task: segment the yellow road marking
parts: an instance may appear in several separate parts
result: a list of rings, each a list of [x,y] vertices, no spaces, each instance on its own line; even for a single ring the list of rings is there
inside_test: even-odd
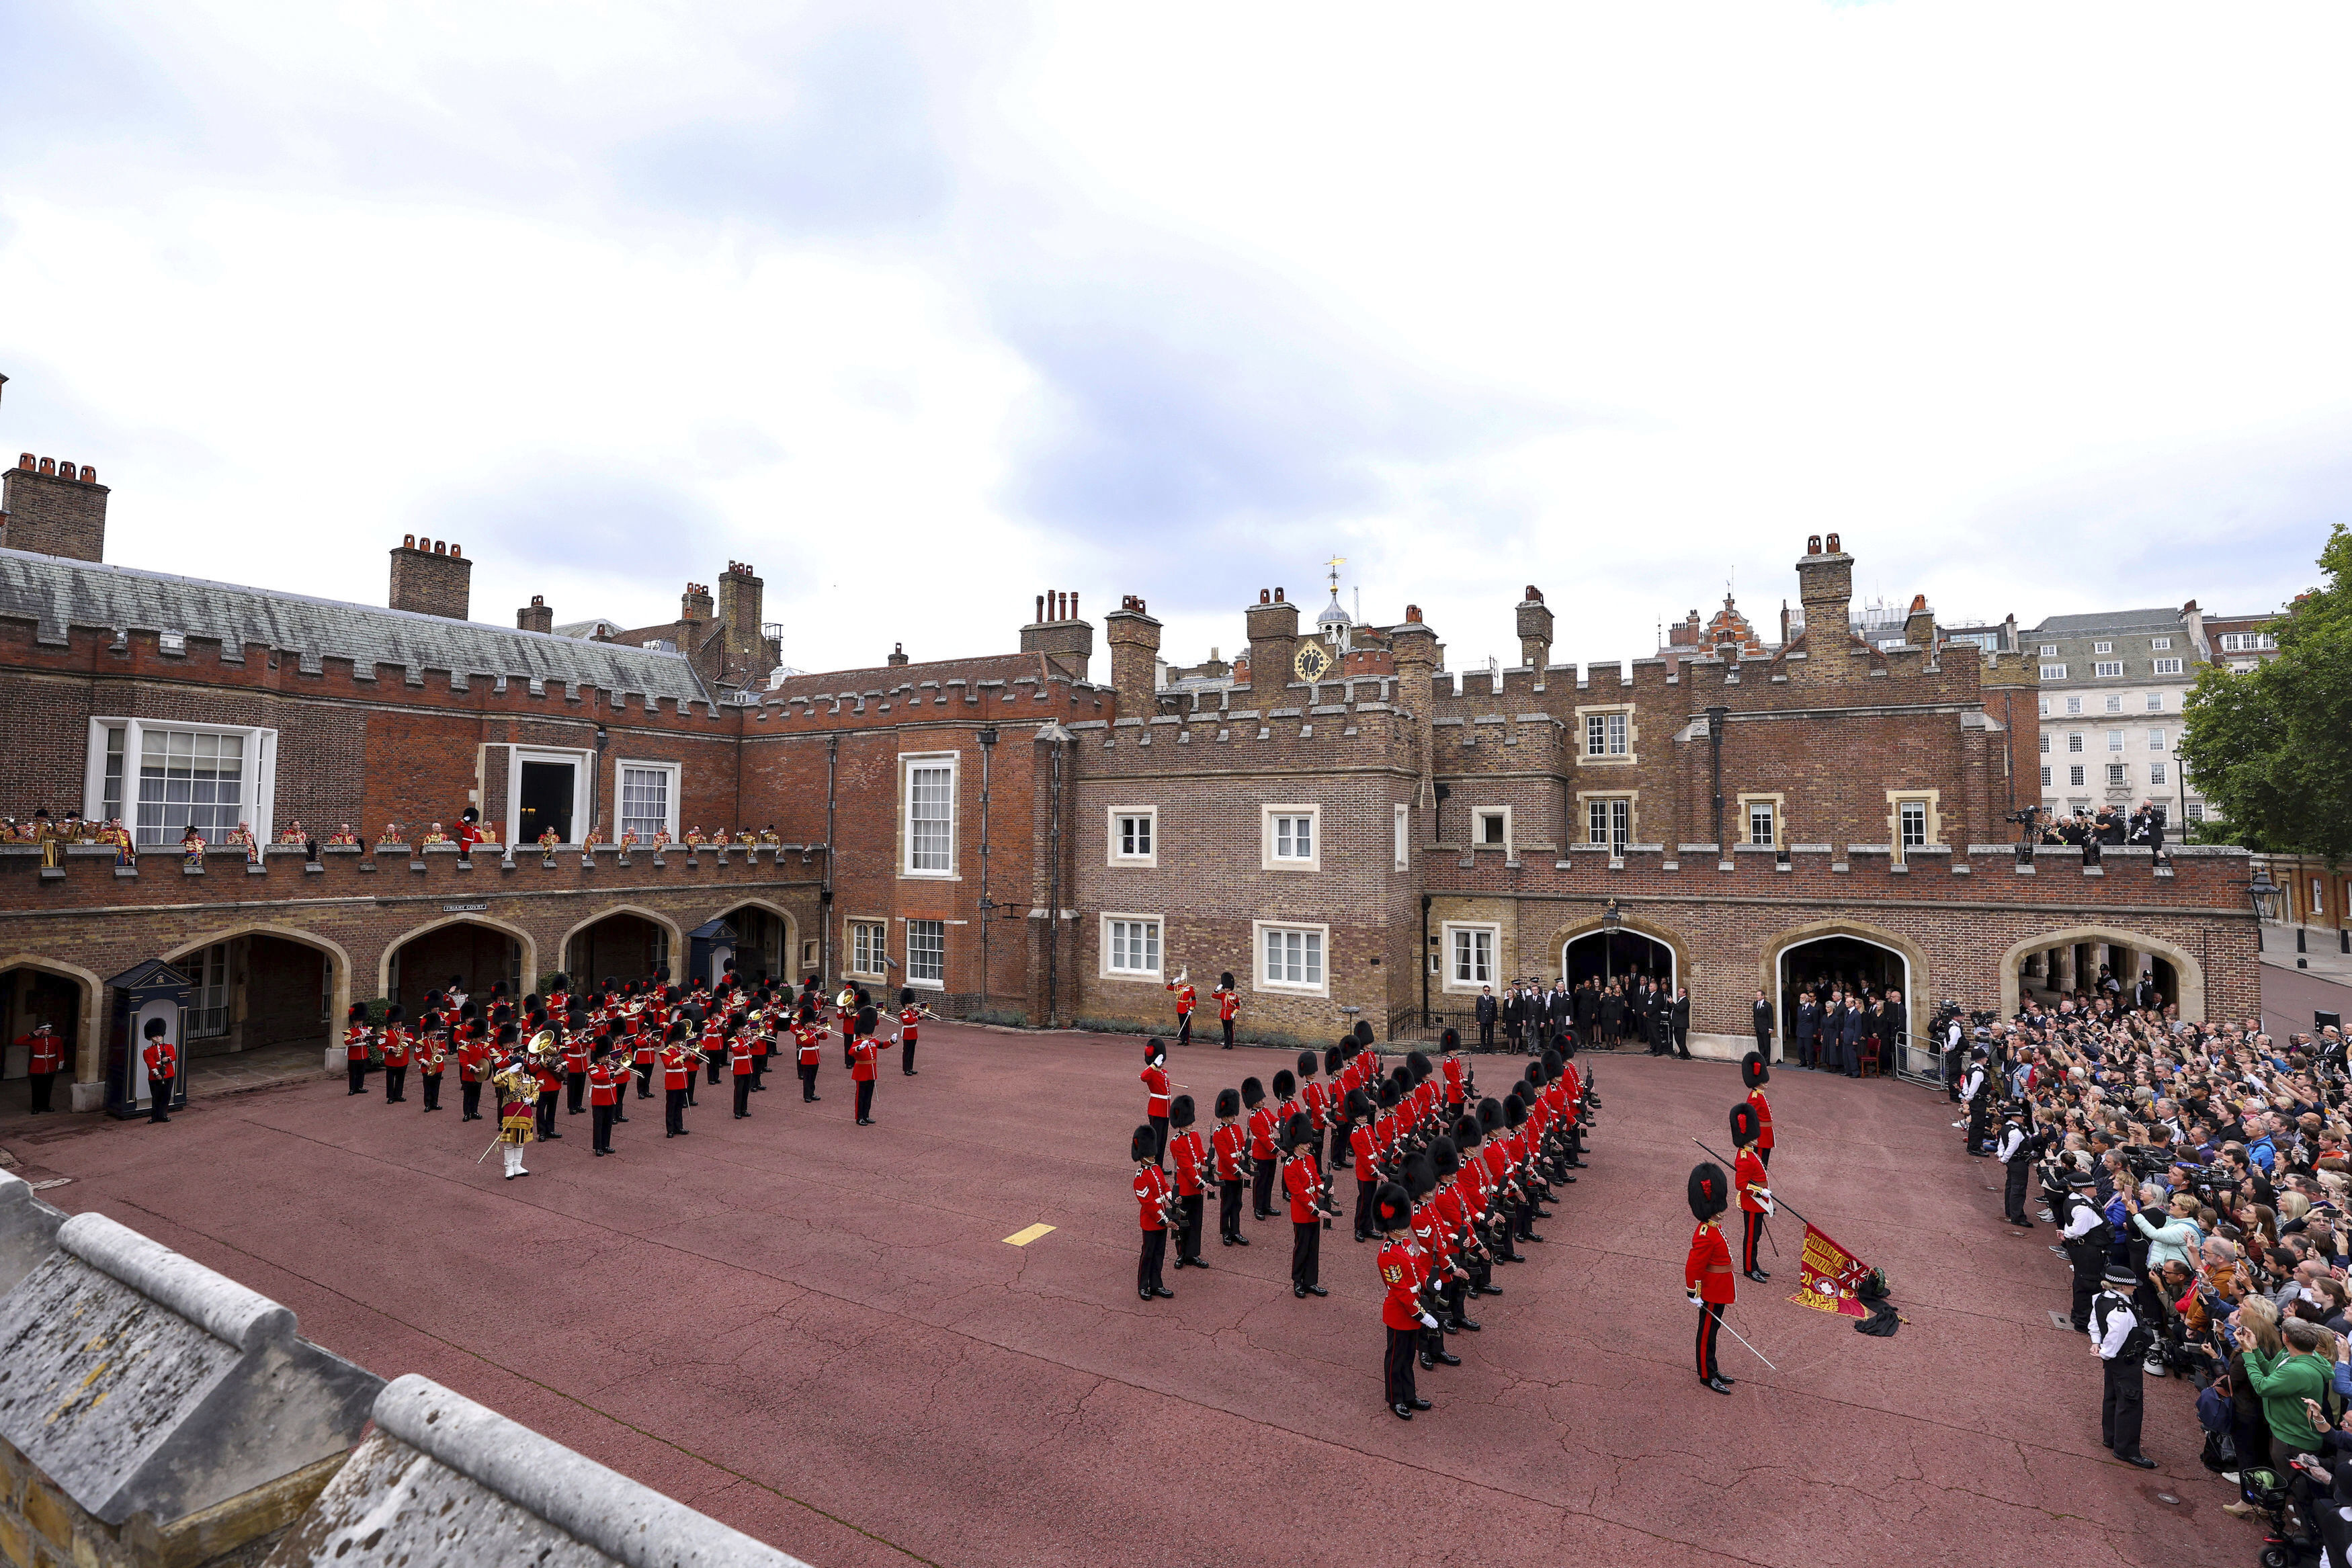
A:
[[[1039,1223],[1027,1228],[1003,1239],[1006,1243],[1018,1247],[1024,1247],[1050,1233],[1055,1229],[1054,1226]]]

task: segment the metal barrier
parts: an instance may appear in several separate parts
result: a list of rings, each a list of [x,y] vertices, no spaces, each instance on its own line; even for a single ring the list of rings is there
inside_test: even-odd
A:
[[[1898,1039],[1895,1054],[1895,1075],[1903,1081],[1939,1088],[1945,1082],[1942,1046],[1932,1037],[1916,1036],[1906,1032]]]

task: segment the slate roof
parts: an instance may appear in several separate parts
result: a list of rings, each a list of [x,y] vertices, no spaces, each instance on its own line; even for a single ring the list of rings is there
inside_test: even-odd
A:
[[[237,649],[257,643],[298,658],[300,670],[316,672],[324,657],[346,658],[369,674],[380,663],[418,672],[430,667],[462,675],[555,682],[681,702],[711,700],[688,663],[680,655],[428,615],[9,549],[0,549],[0,617],[35,622],[41,641],[62,642],[68,625],[110,631],[176,632]]]
[[[2127,631],[2137,629],[2178,629],[2183,622],[2177,608],[2161,608],[2107,612],[2048,617],[2039,625],[2031,629],[2031,633],[2045,636],[2079,636],[2094,632]],[[2020,631],[2021,640],[2029,633]]]
[[[892,690],[906,685],[961,679],[969,682],[1057,679],[1069,678],[1056,666],[1050,666],[1043,653],[1030,652],[978,656],[965,659],[793,674],[773,688],[759,688],[757,694],[763,702],[788,701],[795,697],[820,698]]]

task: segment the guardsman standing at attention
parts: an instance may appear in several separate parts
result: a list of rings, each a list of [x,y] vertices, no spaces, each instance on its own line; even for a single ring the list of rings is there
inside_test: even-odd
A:
[[[488,1047],[484,1041],[469,1035],[459,1045],[456,1053],[460,1076],[461,1094],[461,1121],[481,1120],[479,1106],[482,1088],[492,1057]]]
[[[538,1089],[535,1103],[537,1121],[536,1140],[543,1143],[559,1139],[563,1135],[553,1131],[558,1095],[563,1083],[563,1076],[551,1030],[545,1030],[542,1024],[541,1032],[534,1035],[529,1044],[528,1058]]]
[[[1769,1068],[1759,1052],[1750,1051],[1742,1059],[1741,1071],[1743,1083],[1748,1089],[1748,1103],[1756,1110],[1760,1132],[1756,1147],[1761,1163],[1768,1167],[1774,1143],[1773,1124],[1768,1100],[1763,1092],[1763,1086],[1769,1079]]]
[[[54,1082],[62,1066],[62,1046],[53,1025],[44,1020],[16,1043],[27,1047],[30,1081],[30,1113],[39,1113],[50,1112]]]
[[[1699,1309],[1696,1344],[1696,1373],[1704,1385],[1714,1392],[1728,1395],[1734,1383],[1720,1374],[1717,1354],[1717,1343],[1723,1312],[1736,1298],[1728,1244],[1715,1218],[1727,1207],[1728,1180],[1713,1162],[1702,1162],[1694,1167],[1688,1177],[1688,1203],[1696,1224],[1685,1266],[1685,1297]]]
[[[592,1111],[592,1153],[599,1157],[612,1153],[611,1132],[622,1089],[629,1074],[625,1066],[616,1070],[608,1046],[600,1045],[592,1058],[589,1079]]]
[[[1753,1105],[1742,1101],[1730,1109],[1730,1133],[1736,1147],[1734,1180],[1742,1216],[1741,1273],[1753,1282],[1767,1282],[1769,1275],[1759,1266],[1758,1244],[1765,1218],[1772,1209],[1766,1167],[1758,1154],[1759,1121]]]
[[[423,1110],[427,1113],[439,1110],[439,1094],[447,1058],[446,1026],[436,1020],[427,1025],[415,1052],[423,1094]]]
[[[1275,1140],[1279,1127],[1272,1110],[1265,1103],[1265,1090],[1255,1076],[1244,1079],[1241,1097],[1246,1109],[1250,1155],[1254,1163],[1253,1218],[1261,1221],[1273,1218],[1273,1197],[1276,1168]]]
[[[900,1005],[898,1019],[903,1076],[919,1075],[913,1065],[918,1043],[918,1028],[922,1010],[916,1004],[912,988],[902,988],[899,998]]]
[[[1233,972],[1221,972],[1219,985],[1212,994],[1218,1004],[1223,1040],[1223,1049],[1231,1050],[1234,1048],[1234,1022],[1238,1009],[1238,994]]]
[[[1166,1245],[1170,1188],[1169,1179],[1158,1162],[1158,1134],[1150,1124],[1138,1125],[1131,1137],[1131,1156],[1136,1166],[1132,1188],[1139,1206],[1141,1241],[1138,1275],[1139,1297],[1146,1302],[1156,1298],[1172,1299],[1174,1292],[1162,1284],[1162,1271]]]
[[[1164,1067],[1165,1047],[1163,1041],[1154,1039],[1147,1042],[1144,1068],[1139,1077],[1147,1091],[1147,1120],[1156,1134],[1155,1160],[1164,1159],[1171,1101],[1169,1078]]]
[[[676,1032],[658,1052],[665,1091],[665,1116],[666,1136],[682,1135],[690,1131],[683,1125],[683,1113],[699,1062],[696,1055]]]
[[[345,1041],[350,1095],[364,1093],[364,1079],[369,1062],[373,1032],[367,1021],[367,1003],[352,1003],[349,1012]]]
[[[1324,1215],[1323,1179],[1313,1156],[1311,1126],[1305,1112],[1292,1113],[1284,1126],[1283,1142],[1288,1155],[1282,1169],[1283,1188],[1288,1199],[1294,1235],[1292,1269],[1294,1297],[1328,1296],[1328,1291],[1319,1285],[1319,1240]]]
[[[583,1114],[588,1067],[588,1041],[583,1030],[577,1028],[566,1029],[562,1050],[564,1080],[567,1090],[567,1114]],[[550,1006],[551,1015],[555,1015],[557,1010],[551,999]]]
[[[796,1047],[797,1069],[804,1103],[815,1103],[821,1098],[815,1092],[817,1071],[821,1062],[823,1030],[818,1021],[814,1000],[804,1000],[792,1030]]]
[[[1434,1317],[1423,1311],[1419,1301],[1419,1271],[1412,1243],[1412,1202],[1402,1185],[1383,1181],[1375,1196],[1374,1213],[1383,1241],[1377,1260],[1379,1277],[1385,1289],[1381,1312],[1387,1341],[1384,1361],[1384,1397],[1393,1415],[1410,1420],[1415,1411],[1431,1409],[1430,1402],[1418,1397],[1414,1383],[1419,1340],[1424,1330],[1437,1327]]]
[[[144,1024],[143,1034],[147,1042],[142,1053],[150,1083],[151,1123],[169,1122],[169,1108],[176,1083],[178,1062],[176,1048],[166,1037],[168,1027],[164,1019],[152,1018]]]
[[[385,1073],[385,1098],[387,1104],[404,1102],[404,1084],[410,1051],[403,1009],[396,1004],[387,1009],[383,1039],[383,1051]]]
[[[875,1010],[870,1005],[861,1006],[854,1023],[856,1033],[853,1049],[852,1075],[856,1095],[856,1125],[873,1125],[871,1112],[877,1070],[877,1045],[872,1034],[877,1021]]]
[[[1164,988],[1175,994],[1180,1025],[1177,1044],[1189,1047],[1191,1041],[1192,1015],[1197,1003],[1197,988],[1189,982],[1187,971],[1181,970],[1175,980],[1166,982]]]
[[[637,1099],[650,1098],[652,1081],[656,1068],[659,1045],[655,1023],[651,1018],[641,1015],[630,1021],[632,1062],[637,1080]]]
[[[742,1034],[737,1034],[727,1042],[728,1057],[733,1077],[733,1119],[747,1119],[749,1096],[753,1086],[754,1058],[751,1041]]]
[[[1177,1095],[1171,1102],[1170,1123],[1177,1131],[1169,1144],[1174,1165],[1178,1229],[1176,1267],[1208,1268],[1199,1256],[1209,1150],[1200,1133],[1194,1129],[1195,1107],[1191,1095]]]
[[[1220,1233],[1222,1245],[1250,1245],[1241,1232],[1241,1197],[1245,1168],[1246,1135],[1237,1119],[1241,1107],[1238,1092],[1227,1087],[1218,1092],[1213,1109],[1218,1123],[1212,1140],[1220,1199]]]
[[[1328,1101],[1326,1086],[1316,1078],[1322,1061],[1315,1051],[1307,1050],[1300,1052],[1297,1059],[1297,1079],[1299,1085],[1299,1101],[1309,1121],[1311,1133],[1310,1146],[1318,1169],[1322,1168],[1325,1160],[1324,1137]]]

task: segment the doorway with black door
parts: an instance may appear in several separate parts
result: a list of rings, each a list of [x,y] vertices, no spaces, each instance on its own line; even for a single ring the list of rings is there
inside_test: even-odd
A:
[[[535,845],[551,828],[558,843],[573,842],[572,821],[576,790],[576,764],[568,760],[520,760],[518,785],[518,842]]]

